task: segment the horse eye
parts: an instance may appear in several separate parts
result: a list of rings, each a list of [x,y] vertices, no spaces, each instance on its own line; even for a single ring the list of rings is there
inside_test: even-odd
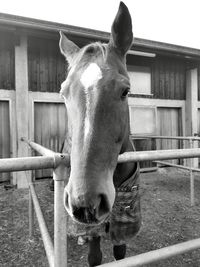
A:
[[[130,91],[130,88],[128,87],[124,89],[121,96],[122,99],[126,98],[126,97]]]

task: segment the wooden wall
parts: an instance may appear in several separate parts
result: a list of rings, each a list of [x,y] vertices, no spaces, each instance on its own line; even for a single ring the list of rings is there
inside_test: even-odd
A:
[[[157,57],[152,65],[152,90],[153,98],[165,99],[184,100],[186,99],[186,82],[185,77],[186,67],[184,61],[176,59],[171,58],[171,59],[163,57]]]
[[[10,127],[9,110],[9,102],[7,101],[0,101],[0,158],[9,158],[10,156]],[[10,176],[10,173],[0,173],[0,182],[1,182],[9,180]]]
[[[52,103],[36,102],[34,105],[34,141],[56,152],[60,152],[62,145],[64,141],[65,135],[67,132],[67,118],[66,109],[64,103]],[[36,178],[41,177],[46,177],[51,176],[51,170],[37,170],[36,173]]]
[[[197,63],[198,75],[198,101],[200,101],[200,62],[198,65]]]
[[[66,64],[64,58],[59,51],[58,40],[54,40],[38,38],[34,37],[29,37],[28,44],[28,58],[29,80],[29,91],[52,92],[59,92],[61,83],[64,81],[66,73]]]
[[[143,151],[156,150],[156,141],[152,139],[136,139],[138,140],[133,140],[134,142],[135,147],[137,151]],[[157,164],[150,162],[152,161],[143,161],[145,162],[140,162],[140,167],[142,168],[146,168],[155,167],[156,165]]]
[[[13,33],[0,30],[0,158],[9,158],[11,154],[11,141],[10,134],[11,136],[10,129],[11,128],[10,121],[10,110],[9,101],[5,101],[5,98],[1,98],[1,92],[7,90],[12,93],[10,90],[15,90],[15,58],[14,51],[15,39]],[[0,173],[0,182],[6,181],[10,179],[10,173]],[[7,99],[8,100],[8,96]]]
[[[132,64],[138,66],[147,66],[151,68],[151,90],[152,98],[159,99],[182,100],[186,100],[186,84],[185,75],[187,66],[186,62],[180,59],[176,58],[171,58],[163,56],[158,56],[158,55],[154,58],[147,58],[135,56],[128,56],[127,60],[127,64],[131,65]],[[144,98],[145,96],[140,95]]]
[[[14,54],[14,37],[12,33],[4,32],[5,31],[0,31],[0,89],[6,89],[10,90],[11,89],[15,89],[15,76],[14,72],[15,68],[14,63],[15,65]]]
[[[27,100],[34,95],[35,99],[34,105],[29,105],[26,114],[33,112],[33,127],[27,124],[28,134],[37,142],[56,151],[60,150],[62,142],[64,138],[67,123],[64,104],[59,103],[55,103],[55,97],[58,97],[58,93],[61,85],[65,78],[67,65],[63,57],[60,53],[58,45],[58,39],[56,40],[45,38],[28,36],[28,82],[21,87],[25,90],[29,90]],[[6,99],[0,98],[0,157],[10,157],[10,148],[13,142],[18,149],[21,144],[14,139],[10,139],[14,130],[16,138],[20,137],[16,130],[18,128],[13,126],[13,132],[10,131],[12,125],[17,125],[19,105],[16,105],[16,95],[14,90],[17,77],[15,79],[15,62],[18,67],[22,61],[20,56],[16,57],[15,52],[19,50],[20,46],[19,38],[20,34],[16,33],[6,32],[0,30],[0,96],[3,89],[13,95],[13,101],[9,107],[9,96],[6,95]],[[132,65],[147,66],[151,67],[151,90],[152,96],[146,96],[154,101],[177,100],[186,100],[186,82],[185,73],[188,66],[186,60],[156,55],[155,58],[128,56],[127,63]],[[168,109],[165,104],[160,107],[152,101],[152,105],[157,107],[158,117],[158,133],[166,135],[182,135],[181,127],[180,123],[182,114],[176,109]],[[136,143],[137,150],[147,150],[163,148],[180,147],[179,143],[167,143],[161,142],[157,144],[153,141],[145,141],[141,140]],[[26,48],[26,39],[27,37],[25,33],[21,33],[24,39],[24,47],[21,43],[21,49]],[[49,175],[46,171],[37,172],[37,177]],[[9,108],[11,108],[13,114],[13,119],[9,120]],[[51,103],[44,102],[49,100],[44,98],[50,93]],[[200,99],[200,63],[199,65],[199,101]],[[8,179],[8,173],[7,176],[0,176],[0,181],[3,179]],[[150,163],[143,163],[143,167],[150,166]],[[24,51],[25,58],[27,59],[26,51]],[[17,152],[11,156],[18,156]],[[22,105],[23,107],[22,114],[26,108]],[[17,92],[20,100],[21,94]],[[21,125],[25,120],[21,120]]]
[[[182,136],[183,134],[182,121],[182,113],[181,108],[165,107],[157,107],[157,122],[155,122],[157,126],[157,132],[153,135],[170,136]],[[138,139],[134,140],[134,143],[137,151],[158,150],[174,149],[178,149],[183,148],[183,141],[164,139],[147,139],[143,138],[145,139]],[[142,168],[145,168],[155,166],[155,164],[149,161],[147,162],[143,162],[140,164]],[[178,164],[182,163],[182,161],[180,160],[173,160],[169,162],[172,162]]]
[[[165,136],[182,136],[182,127],[181,110],[178,108],[171,108],[162,107],[158,108],[158,135]],[[156,149],[160,150],[173,149],[178,149],[183,148],[183,141],[176,140],[162,139],[156,141]],[[168,160],[173,163],[177,164],[181,161],[179,160]]]
[[[33,37],[29,37],[28,46],[29,90],[33,91],[50,92],[58,92],[61,84],[65,77],[66,69],[67,66],[63,57],[60,53],[58,45],[58,40],[45,39]],[[185,74],[187,66],[186,62],[184,60],[176,58],[171,58],[157,55],[155,58],[148,58],[136,56],[128,56],[127,60],[127,64],[147,66],[151,66],[151,89],[152,97],[156,99],[164,99],[185,100],[186,96],[185,89],[186,91],[186,85]]]

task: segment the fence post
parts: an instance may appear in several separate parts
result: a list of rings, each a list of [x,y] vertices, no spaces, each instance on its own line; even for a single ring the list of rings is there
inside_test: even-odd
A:
[[[191,206],[194,206],[194,177],[192,169],[193,165],[193,158],[190,158],[190,192]],[[193,147],[193,140],[191,139],[189,140],[190,146],[191,150]]]
[[[29,189],[29,237],[30,239],[33,235],[33,231],[34,217],[34,212],[33,203],[32,196],[30,190],[30,186]]]
[[[56,169],[55,168],[53,172],[54,186],[54,256],[55,254],[54,263],[54,267],[66,267],[67,265],[67,229],[66,212],[64,208],[63,201],[64,185],[65,187],[64,180],[65,178],[66,180],[67,171],[67,167],[61,162]],[[64,161],[64,157],[62,154],[61,156]]]

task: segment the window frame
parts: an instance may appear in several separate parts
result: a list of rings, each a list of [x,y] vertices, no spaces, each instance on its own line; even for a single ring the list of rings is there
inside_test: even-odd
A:
[[[147,65],[127,65],[127,69],[130,80],[131,83],[131,75],[130,73],[135,71],[133,70],[137,68],[140,69],[145,68],[149,70],[150,77],[149,82],[150,84],[148,85],[149,89],[148,87],[148,92],[140,92],[140,89],[136,89],[134,92],[134,86],[131,86],[130,91],[129,97],[130,96],[140,96],[138,95],[145,96],[153,96],[152,91],[152,75],[151,66]],[[139,72],[142,73],[142,72],[143,71]]]

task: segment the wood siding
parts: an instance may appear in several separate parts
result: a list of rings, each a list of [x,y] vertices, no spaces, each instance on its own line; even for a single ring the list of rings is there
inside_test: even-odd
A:
[[[198,109],[198,114],[197,118],[198,118],[197,126],[198,132],[198,136],[200,136],[200,109]],[[198,167],[200,168],[200,159],[199,157],[198,164],[199,166]],[[200,142],[198,142],[198,146],[200,149]]]
[[[14,67],[15,62],[14,57],[14,39],[13,34],[2,31],[0,31],[0,89],[5,89],[9,90],[11,89],[15,89],[15,76],[14,72],[15,66]]]
[[[10,156],[10,127],[9,110],[9,102],[7,101],[0,101],[0,158],[9,158]],[[10,179],[10,173],[0,173],[0,182],[6,181]]]
[[[200,101],[200,63],[198,64],[196,64],[198,65],[194,67],[197,67],[198,71],[198,101]]]
[[[163,58],[156,58],[154,63],[152,65],[152,90],[153,98],[165,99],[184,100],[186,99],[186,90],[185,71],[186,71],[184,62],[180,60],[171,59],[162,57]]]
[[[160,107],[158,108],[157,109],[157,134],[163,136],[181,136],[182,134],[181,112],[181,108],[170,108]],[[137,151],[158,150],[174,149],[178,149],[183,148],[183,141],[176,140],[160,139],[139,139],[141,140],[136,140],[134,141],[136,148]],[[149,161],[147,162],[143,162],[140,164],[142,168],[145,168],[155,166],[155,164]],[[182,163],[182,160],[168,160],[171,162],[178,164]]]
[[[158,135],[165,136],[182,136],[181,110],[178,108],[158,108],[157,112],[158,116]],[[173,149],[178,149],[183,148],[183,141],[178,140],[158,139],[156,142],[156,149],[160,150]],[[178,160],[170,160],[168,161],[172,162],[176,164],[179,164],[180,160],[176,159]]]
[[[198,117],[197,115],[198,119],[197,126],[198,130],[198,134],[200,137],[200,109],[198,109]]]
[[[59,92],[61,84],[64,80],[66,75],[66,65],[64,58],[59,51],[58,40],[54,40],[44,39],[34,37],[30,37],[28,43],[28,57],[29,79],[29,91],[54,92]]]
[[[42,103],[36,102],[34,105],[34,141],[54,151],[59,152],[61,149],[67,130],[67,118],[66,109],[64,104],[56,103]],[[36,173],[36,178],[41,177],[47,177],[52,176],[51,170],[37,170]]]
[[[156,150],[156,141],[152,139],[142,139],[138,140],[134,140],[134,143],[137,151],[143,151]],[[150,162],[152,161],[143,161],[145,162],[140,162],[140,167],[142,168],[146,168],[155,167],[156,165],[157,164]]]
[[[162,56],[157,56],[154,58],[146,58],[134,56],[130,57],[129,55],[127,62],[128,65],[142,66],[146,66],[151,68],[151,92],[152,96],[137,95],[135,96],[148,97],[157,99],[186,100],[186,81],[185,77],[187,62],[180,59],[172,58]]]

